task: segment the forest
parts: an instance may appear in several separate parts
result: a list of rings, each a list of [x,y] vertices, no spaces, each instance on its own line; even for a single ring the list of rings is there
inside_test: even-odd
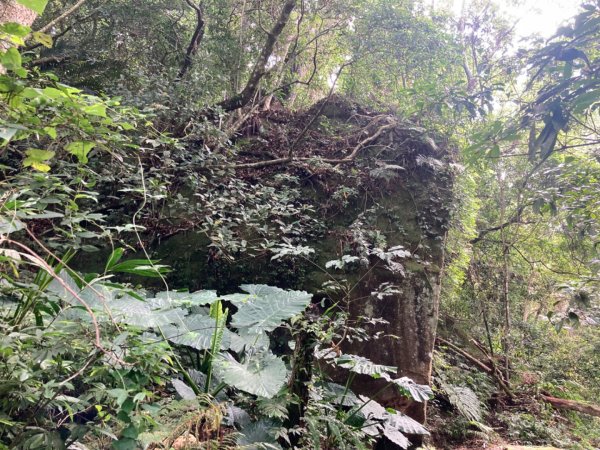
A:
[[[599,449],[600,441],[600,0],[562,1],[561,19],[545,34],[530,24],[543,21],[522,8],[534,4],[542,12],[555,1],[499,0],[0,0],[0,450],[281,449]]]

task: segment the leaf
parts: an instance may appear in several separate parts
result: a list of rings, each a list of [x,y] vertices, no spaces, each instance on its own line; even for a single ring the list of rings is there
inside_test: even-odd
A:
[[[422,402],[427,401],[433,397],[433,391],[429,386],[425,385],[421,385],[416,383],[408,377],[404,377],[397,379],[392,379],[386,375],[383,377],[394,384],[404,393],[405,393],[414,400],[418,402]]]
[[[251,420],[250,415],[244,410],[234,405],[228,405],[226,409],[227,415],[225,418],[226,425],[232,427],[236,425],[243,428],[250,424]]]
[[[70,153],[77,157],[79,162],[83,164],[88,162],[87,154],[94,148],[96,144],[90,141],[75,141],[70,143],[65,146],[65,150]]]
[[[407,434],[422,435],[429,435],[429,432],[422,424],[408,416],[400,412],[390,413],[387,419],[386,424],[392,427],[397,429],[402,432]]]
[[[22,38],[26,37],[31,31],[31,28],[14,22],[9,22],[7,23],[0,24],[0,33],[5,33],[9,35],[16,36]]]
[[[28,156],[23,161],[23,167],[32,167],[37,170],[44,172],[48,172],[50,170],[50,166],[46,162],[55,156],[55,152],[37,149],[29,149],[24,153]]]
[[[25,225],[21,221],[16,218],[9,218],[0,216],[0,235],[7,235],[14,232],[24,229]]]
[[[44,11],[47,4],[48,0],[14,0],[18,3],[32,10],[38,14],[39,15],[41,15]]]
[[[378,402],[363,395],[359,395],[359,400],[363,403],[359,405],[359,414],[368,419],[385,420],[389,414],[387,410],[380,404]]]
[[[106,112],[106,107],[105,105],[100,103],[96,103],[88,106],[83,107],[82,110],[83,111],[87,114],[102,117],[107,117]]]
[[[122,257],[124,253],[124,249],[122,248],[116,248],[111,254],[108,259],[105,267],[105,271],[109,271]]]
[[[470,388],[451,385],[439,380],[440,386],[446,393],[451,404],[456,407],[462,416],[469,420],[480,422],[483,420],[483,413],[481,405],[477,396]]]
[[[247,357],[244,363],[237,362],[230,354],[221,354],[215,361],[215,366],[222,380],[226,383],[243,391],[259,396],[270,398],[274,397],[286,383],[287,377],[287,372],[284,362],[268,351]]]
[[[281,446],[277,442],[276,436],[279,428],[273,421],[264,419],[257,422],[251,423],[246,426],[241,430],[241,434],[237,441],[237,445],[245,450],[272,449],[281,449]]]
[[[323,399],[335,405],[346,406],[352,406],[356,405],[359,401],[358,397],[351,391],[346,389],[346,387],[335,383],[327,382],[322,384],[323,392]]]
[[[186,317],[180,317],[173,323],[168,324],[162,327],[162,331],[166,338],[175,344],[188,346],[198,350],[206,350],[210,349],[215,331],[216,324],[214,319],[200,314],[196,314]],[[229,348],[232,333],[224,328],[219,350]]]
[[[109,306],[115,319],[115,320],[142,328],[155,328],[168,325],[174,322],[180,321],[186,313],[183,309],[177,308],[158,309],[152,303],[150,298],[146,301],[141,301],[128,294],[117,300],[110,302]]]
[[[154,278],[160,278],[161,274],[168,273],[168,267],[164,265],[155,264],[159,261],[140,259],[132,259],[113,265],[112,270],[114,272],[130,273],[136,275]]]
[[[33,39],[38,43],[48,48],[52,48],[53,41],[52,38],[49,34],[43,33],[36,31],[35,30],[32,34]]]
[[[397,429],[387,423],[385,423],[383,427],[383,435],[392,442],[402,448],[407,449],[412,443]]]
[[[0,55],[0,62],[2,66],[9,70],[15,71],[22,66],[22,61],[21,56],[17,49],[12,47],[7,50],[4,54]]]
[[[6,140],[8,143],[17,132],[20,128],[13,127],[9,125],[3,125],[1,126],[0,127],[0,138]]]
[[[274,287],[263,285],[242,285],[241,289],[249,293],[244,299],[239,294],[235,297],[229,296],[223,297],[233,302],[239,309],[233,317],[232,326],[236,328],[247,328],[249,334],[258,334],[263,331],[271,331],[280,326],[282,322],[304,311],[313,296],[303,291],[288,291]]]
[[[205,290],[192,293],[187,292],[169,291],[163,291],[156,294],[156,299],[161,299],[174,306],[200,306],[210,304],[219,298],[217,297],[216,291],[208,290]]]
[[[172,379],[171,382],[176,391],[183,400],[196,400],[196,395],[192,388],[182,381],[178,379]]]
[[[363,374],[380,377],[388,372],[392,373],[396,372],[396,367],[377,364],[364,357],[350,354],[344,354],[335,359],[335,363],[340,367],[348,369],[352,372],[360,374]]]
[[[256,334],[249,333],[247,329],[241,329],[236,333],[231,333],[231,342],[229,348],[233,351],[239,353],[253,349],[268,349],[270,342],[268,336],[263,332]]]

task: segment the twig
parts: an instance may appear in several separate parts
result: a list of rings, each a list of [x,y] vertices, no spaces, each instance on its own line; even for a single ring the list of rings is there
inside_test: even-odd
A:
[[[74,12],[78,9],[84,4],[86,0],[80,0],[71,7],[72,8],[67,9],[63,14],[52,20],[47,24],[38,30],[36,31],[40,33],[45,33],[51,29],[54,25],[63,20]]]

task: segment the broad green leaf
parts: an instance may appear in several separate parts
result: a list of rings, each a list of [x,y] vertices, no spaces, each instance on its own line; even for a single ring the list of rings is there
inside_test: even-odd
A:
[[[260,420],[260,421],[248,424],[242,428],[241,433],[236,442],[240,448],[251,450],[266,449],[281,449],[281,447],[277,441],[277,435],[281,427],[271,420],[265,419]]]
[[[411,444],[409,440],[397,429],[391,426],[386,422],[383,426],[383,435],[393,443],[400,447],[404,449],[408,449]]]
[[[193,305],[201,306],[213,303],[218,297],[215,291],[204,290],[191,293],[187,292],[171,291],[166,291],[158,292],[155,297],[156,300],[165,300],[164,305],[183,306],[195,306]]]
[[[49,172],[51,168],[48,164],[35,160],[31,160],[28,158],[26,158],[23,163],[24,167],[31,167],[41,172]]]
[[[14,22],[5,23],[0,25],[0,33],[5,33],[9,35],[16,36],[22,38],[27,36],[31,32],[31,28]]]
[[[14,0],[18,3],[32,10],[38,14],[39,15],[41,15],[44,11],[47,4],[48,0]]]
[[[65,150],[72,154],[78,158],[79,162],[84,164],[88,162],[87,154],[94,148],[96,144],[90,141],[75,141],[70,143],[65,146]]]
[[[265,332],[254,334],[248,332],[248,329],[241,329],[236,333],[232,333],[231,338],[230,349],[238,353],[252,349],[265,349],[269,347],[269,338]]]
[[[283,360],[268,352],[264,352],[259,354],[255,354],[250,357],[243,363],[238,362],[230,354],[222,354],[216,359],[214,363],[219,375],[224,382],[243,391],[255,395],[263,397],[271,398],[275,396],[285,384],[287,379],[287,372]]]
[[[141,301],[131,296],[127,295],[109,303],[109,307],[114,318],[119,321],[142,328],[153,328],[165,326],[178,321],[187,313],[183,310],[178,308],[172,309],[156,309],[150,301]]]
[[[25,152],[28,157],[35,160],[42,161],[48,160],[55,156],[55,152],[53,151],[43,150],[39,149],[35,149],[31,148],[33,149],[29,149]]]
[[[249,293],[249,295],[236,294],[232,296],[225,296],[224,299],[232,301],[238,309],[237,313],[233,316],[232,326],[236,328],[247,328],[249,334],[258,334],[263,331],[271,331],[278,327],[283,322],[304,311],[310,303],[312,295],[302,291],[289,291],[265,285],[242,285],[241,289]]]
[[[176,391],[180,396],[184,400],[192,400],[196,399],[196,395],[192,388],[182,381],[177,379],[172,379],[171,382]]]
[[[326,382],[321,385],[322,389],[322,399],[326,400],[326,401],[335,405],[339,405],[348,407],[356,405],[359,401],[357,397],[353,392],[349,390],[344,386],[334,383],[330,382]]]
[[[29,149],[25,152],[28,157],[24,159],[23,164],[24,167],[32,167],[37,170],[43,172],[47,172],[51,169],[48,163],[48,160],[55,156],[55,152],[51,151],[36,149]]]
[[[0,235],[7,235],[14,232],[24,229],[25,225],[20,221],[16,218],[0,216]]]
[[[415,383],[414,381],[407,377],[404,377],[396,379],[392,379],[386,374],[382,377],[384,378],[397,386],[401,391],[414,400],[418,402],[424,402],[429,400],[433,397],[433,393],[432,389],[428,386]]]
[[[57,135],[57,133],[56,128],[52,127],[44,127],[44,130],[48,135],[50,137],[53,139],[56,139]]]
[[[98,116],[103,117],[107,117],[106,112],[106,106],[100,103],[96,103],[88,106],[83,107],[82,110],[86,113],[90,115]]]
[[[390,413],[386,424],[402,432],[407,434],[422,435],[430,435],[429,431],[420,423],[408,416],[400,412]]]
[[[111,270],[114,272],[130,273],[130,274],[155,278],[160,278],[161,275],[169,271],[167,266],[158,264],[157,261],[151,261],[143,259],[132,259],[134,260],[129,260],[113,265]]]
[[[20,128],[15,128],[8,125],[2,125],[4,126],[0,126],[0,138],[5,140],[8,142],[16,133],[19,129]]]
[[[360,374],[382,377],[387,373],[393,373],[397,371],[396,367],[377,364],[364,357],[351,354],[343,354],[336,359],[335,362],[340,367],[348,369],[352,372]]]
[[[33,39],[38,43],[48,48],[52,48],[53,41],[51,36],[48,34],[35,31],[32,34]]]
[[[0,62],[6,69],[14,71],[21,67],[22,63],[21,55],[15,47],[10,47],[4,54],[0,55]]]
[[[113,266],[119,262],[124,253],[124,249],[122,248],[116,248],[111,254],[108,259],[105,267],[105,271],[109,271]]]
[[[214,319],[200,314],[196,314],[186,317],[181,316],[171,323],[164,326],[161,329],[166,338],[175,344],[188,346],[198,350],[206,350],[210,349],[215,331],[216,323]],[[228,330],[224,329],[220,345],[220,349],[228,349],[232,333]]]

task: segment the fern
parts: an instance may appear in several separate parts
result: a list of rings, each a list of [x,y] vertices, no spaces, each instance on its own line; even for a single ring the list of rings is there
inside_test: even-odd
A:
[[[460,414],[468,420],[478,422],[482,422],[483,418],[483,410],[480,402],[475,392],[468,387],[456,386],[447,383],[441,379],[438,379],[441,389],[447,394],[450,404],[458,410]]]
[[[277,396],[273,398],[268,398],[262,397],[257,400],[257,404],[258,410],[261,414],[265,416],[273,419],[284,420],[288,418],[288,398],[285,396]]]

